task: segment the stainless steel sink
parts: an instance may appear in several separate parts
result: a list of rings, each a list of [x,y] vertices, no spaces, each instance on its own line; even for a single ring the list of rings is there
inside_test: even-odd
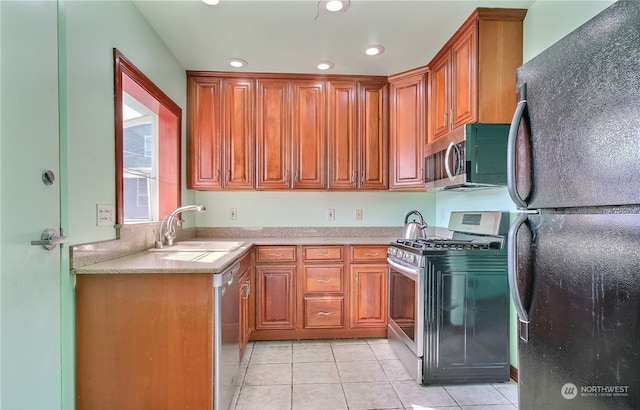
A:
[[[166,245],[160,249],[152,248],[148,251],[157,252],[231,252],[236,250],[243,246],[246,242],[234,241],[206,240],[190,240],[186,241],[179,241],[170,246]]]

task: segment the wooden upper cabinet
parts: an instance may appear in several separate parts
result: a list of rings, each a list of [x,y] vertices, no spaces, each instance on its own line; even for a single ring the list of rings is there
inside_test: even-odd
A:
[[[515,71],[522,63],[522,45],[523,33],[522,22],[526,14],[526,9],[508,9],[478,8],[467,20],[444,46],[428,65],[430,71],[429,75],[428,142],[432,142],[467,123],[477,122],[500,123],[509,123],[517,102]]]
[[[187,166],[187,186],[191,189],[218,189],[222,188],[222,105],[222,79],[216,78],[187,76],[187,100],[188,116],[187,127],[188,143]]]
[[[430,66],[430,91],[429,95],[430,113],[429,130],[430,140],[446,134],[455,128],[465,123],[474,121],[476,117],[476,56],[476,26],[472,25],[465,33]]]
[[[359,176],[359,189],[388,190],[388,158],[389,154],[388,145],[388,82],[361,82],[358,115],[359,137],[359,152],[358,159],[360,175]]]
[[[224,105],[223,165],[224,177],[223,184],[226,189],[251,189],[255,187],[255,166],[254,111],[255,86],[253,80],[241,79],[227,79],[224,83]]]
[[[328,127],[329,189],[347,189],[354,190],[358,188],[357,125],[357,95],[358,85],[357,81],[330,81],[327,86],[328,92]]]
[[[227,79],[215,77],[197,76],[189,76],[187,101],[189,114],[188,123],[188,137],[187,176],[188,188],[204,190],[229,189],[254,189],[254,132],[253,128],[254,106],[254,82],[250,79]]]
[[[256,118],[257,136],[258,168],[256,185],[258,189],[323,189],[326,185],[326,171],[325,156],[326,152],[325,131],[325,81],[273,79],[260,79],[257,83],[257,114]]]
[[[296,189],[326,189],[326,162],[325,158],[326,152],[325,117],[325,81],[297,80],[292,83],[292,97],[293,102],[292,111],[292,168],[293,172],[291,186]]]
[[[476,83],[477,75],[477,25],[473,24],[453,45],[451,49],[451,104],[450,123],[452,129],[469,122],[473,122],[477,116],[477,87]]]
[[[290,144],[291,139],[290,122],[290,81],[265,79],[257,81],[257,107],[256,118],[257,140],[257,179],[256,188],[261,189],[288,189],[290,185]]]
[[[344,80],[346,81],[328,81],[328,127],[329,189],[340,190],[368,189],[373,190],[388,189],[388,138],[386,129],[387,121],[387,83],[379,81],[363,82]]]
[[[390,78],[390,189],[424,189],[423,174],[423,147],[425,143],[425,95],[426,91],[425,82],[426,68],[418,71],[395,77]]]

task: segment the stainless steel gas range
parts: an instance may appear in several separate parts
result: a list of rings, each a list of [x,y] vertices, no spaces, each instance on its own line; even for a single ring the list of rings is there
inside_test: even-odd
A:
[[[419,384],[451,382],[501,382],[509,380],[509,300],[506,239],[509,227],[509,213],[497,211],[467,212],[453,211],[450,216],[449,227],[451,238],[399,239],[388,247],[389,282],[388,339],[393,349],[406,368]]]

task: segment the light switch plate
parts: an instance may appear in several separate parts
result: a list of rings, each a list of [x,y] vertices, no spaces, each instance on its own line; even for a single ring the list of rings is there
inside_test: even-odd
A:
[[[115,206],[111,204],[96,204],[96,222],[97,226],[111,226],[115,225]]]

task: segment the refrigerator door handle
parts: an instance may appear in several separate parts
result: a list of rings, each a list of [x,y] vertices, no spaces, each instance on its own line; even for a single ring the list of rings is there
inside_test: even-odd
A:
[[[528,313],[524,307],[518,288],[517,281],[517,233],[520,227],[528,220],[528,214],[521,214],[509,229],[508,238],[508,280],[512,298],[519,320],[521,324],[520,329],[520,338],[525,341],[528,341],[528,325],[530,321]]]
[[[527,204],[523,198],[521,198],[517,191],[516,170],[516,148],[517,136],[521,120],[524,114],[527,103],[526,88],[526,82],[520,88],[520,93],[521,99],[517,104],[509,131],[507,147],[507,184],[508,192],[512,200],[518,209],[527,209]]]

